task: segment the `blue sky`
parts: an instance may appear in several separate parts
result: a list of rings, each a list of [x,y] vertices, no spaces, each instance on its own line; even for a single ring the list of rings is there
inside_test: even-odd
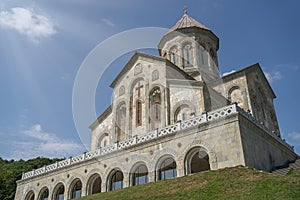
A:
[[[300,28],[299,23],[300,15],[298,11],[300,4],[297,0],[279,1],[201,0],[196,1],[190,0],[143,1],[135,0],[124,1],[120,0],[109,1],[99,0],[1,0],[0,5],[0,118],[0,156],[7,159],[26,159],[39,156],[48,157],[67,157],[87,151],[82,144],[74,124],[72,110],[72,94],[74,81],[81,64],[94,47],[112,35],[131,29],[143,27],[157,27],[170,28],[183,14],[182,10],[184,5],[188,6],[188,13],[194,18],[206,25],[220,38],[219,63],[221,74],[246,67],[252,64],[259,62],[266,74],[277,96],[275,104],[282,136],[295,147],[300,154],[300,130],[298,113],[300,113],[299,103],[300,69]],[[128,59],[131,54],[129,53],[114,62],[105,73],[105,77],[100,80],[95,98],[97,115],[101,113],[111,102],[111,90],[108,86]],[[85,134],[90,135],[88,127]]]

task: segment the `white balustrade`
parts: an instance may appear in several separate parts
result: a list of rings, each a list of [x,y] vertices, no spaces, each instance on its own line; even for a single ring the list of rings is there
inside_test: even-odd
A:
[[[174,133],[179,130],[180,130],[180,126],[178,122],[177,124],[171,125],[168,126],[163,128],[159,129],[158,133],[158,137],[159,137],[169,134]]]
[[[71,163],[73,164],[78,163],[84,160],[84,155],[86,154],[81,154],[83,155],[76,156],[71,158]]]
[[[176,133],[181,130],[187,129],[198,125],[225,117],[231,115],[235,113],[240,113],[251,121],[257,125],[276,140],[280,143],[292,150],[294,149],[284,141],[269,130],[263,125],[258,122],[251,114],[247,113],[235,104],[231,104],[231,105],[218,109],[212,111],[177,123],[172,125],[167,126],[163,128],[154,130],[144,134],[138,135],[123,141],[118,142],[108,146],[92,151],[64,160],[55,163],[29,172],[23,173],[22,180],[26,179],[42,174],[77,163],[80,163],[93,158],[101,156],[126,148],[149,141],[151,141],[157,138]]]
[[[47,168],[43,167],[41,168],[35,169],[34,171],[34,175],[39,175],[45,173],[46,170],[45,169]]]
[[[155,130],[145,134],[136,136],[137,142],[137,144],[141,143],[154,139],[158,137],[158,129]]]
[[[206,120],[206,114],[204,114],[199,116],[186,120],[181,122],[181,129],[184,129],[196,126],[206,121],[205,118]]]
[[[57,169],[57,163],[52,163],[54,164],[47,165],[46,168],[46,172],[52,171],[56,169]]]
[[[110,145],[102,148],[101,155],[104,155],[112,152],[117,150],[118,148],[117,147],[117,143]]]
[[[71,160],[69,159],[64,159],[66,160],[59,161],[58,164],[58,168],[66,167],[67,166],[71,164]]]
[[[86,160],[94,158],[100,155],[100,149],[99,149],[92,151],[88,152],[85,154],[85,158]]]
[[[218,109],[211,111],[207,113],[207,121],[210,121],[222,118],[237,112],[236,107],[238,106],[235,104],[231,104],[231,105]]]

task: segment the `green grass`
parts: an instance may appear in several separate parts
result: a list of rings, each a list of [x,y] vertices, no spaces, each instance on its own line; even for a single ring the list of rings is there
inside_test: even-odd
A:
[[[159,199],[180,199],[184,200],[195,199],[244,199],[300,199],[300,171],[293,171],[286,176],[278,176],[268,173],[242,167],[235,167],[214,171],[210,171],[168,180],[126,188],[119,190],[92,195],[80,198],[80,200],[99,200],[140,199],[144,200]]]

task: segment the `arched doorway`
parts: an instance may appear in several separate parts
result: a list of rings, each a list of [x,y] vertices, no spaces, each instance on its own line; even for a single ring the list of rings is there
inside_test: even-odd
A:
[[[187,153],[185,161],[186,168],[186,172],[187,174],[191,174],[210,170],[209,156],[208,155],[205,149],[200,147],[195,147],[197,148],[192,149]]]
[[[148,170],[146,165],[144,164],[139,164],[138,166],[134,167],[131,173],[131,178],[133,187],[135,185],[139,185],[143,184],[148,183]]]
[[[160,180],[164,180],[177,177],[177,168],[175,160],[171,157],[168,157],[161,160],[158,165],[157,174],[157,179]]]
[[[102,182],[101,178],[99,174],[93,174],[89,179],[88,183],[87,184],[87,194],[89,195],[99,193],[101,192],[101,186]]]
[[[76,198],[80,198],[82,194],[82,184],[81,180],[77,178],[77,179],[74,180],[71,185],[70,190],[70,198],[72,199]]]
[[[33,191],[32,190],[28,192],[25,198],[25,200],[34,200],[35,196]]]
[[[53,192],[53,199],[56,200],[64,200],[64,196],[65,188],[63,184],[62,183],[58,183],[60,184],[57,184]]]
[[[38,200],[48,200],[49,198],[49,189],[47,187],[43,187],[45,188],[42,188],[39,195]]]
[[[123,188],[123,182],[124,176],[122,172],[123,171],[118,170],[114,170],[111,172],[111,176],[109,176],[109,190],[111,191],[121,189]]]

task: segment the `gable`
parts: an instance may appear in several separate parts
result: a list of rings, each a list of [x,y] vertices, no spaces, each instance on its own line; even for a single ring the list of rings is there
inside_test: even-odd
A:
[[[254,78],[252,77],[254,72],[256,73],[260,82],[264,87],[270,94],[272,98],[276,98],[276,96],[266,77],[259,64],[260,63],[256,63],[256,64],[250,66],[243,69],[227,75],[222,77],[223,82],[227,82],[238,78],[244,76],[246,77],[248,81],[252,79]]]
[[[145,58],[152,59],[159,62],[166,62],[166,58],[165,60],[164,58],[152,55],[139,52],[135,52],[135,53],[126,64],[119,74],[116,77],[110,85],[111,88],[115,88],[118,83],[123,79],[124,79],[125,75],[134,67],[139,58]]]

